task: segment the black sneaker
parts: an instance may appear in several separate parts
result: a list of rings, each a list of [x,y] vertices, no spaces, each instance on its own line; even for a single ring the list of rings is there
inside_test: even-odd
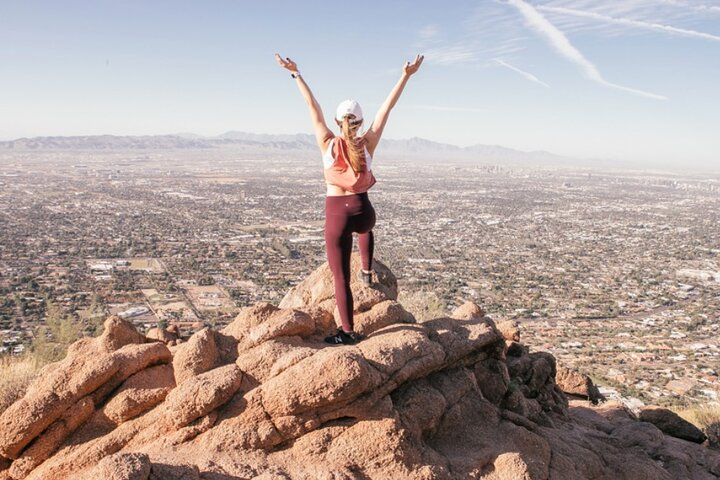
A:
[[[353,332],[345,332],[341,329],[338,329],[337,333],[331,336],[325,337],[324,342],[336,345],[339,344],[347,345],[351,345],[355,344],[360,341],[360,337],[357,333]]]
[[[364,285],[368,286],[372,285],[372,271],[368,272],[364,272],[361,268],[358,273],[358,277]]]

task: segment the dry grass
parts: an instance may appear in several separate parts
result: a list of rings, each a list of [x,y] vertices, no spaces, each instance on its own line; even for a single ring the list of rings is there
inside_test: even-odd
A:
[[[29,384],[42,366],[38,359],[31,355],[24,355],[22,356],[6,356],[0,357],[0,412],[2,412],[15,401],[24,395]]]
[[[447,315],[446,307],[440,298],[433,291],[418,291],[408,292],[401,290],[398,296],[398,301],[408,312],[412,313],[418,322],[423,322]]]
[[[680,408],[674,410],[680,416],[704,431],[712,445],[720,445],[720,403],[714,402],[703,405],[686,408]]]

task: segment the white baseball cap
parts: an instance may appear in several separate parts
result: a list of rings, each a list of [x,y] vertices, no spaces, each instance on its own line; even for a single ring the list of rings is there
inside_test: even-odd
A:
[[[338,105],[336,113],[336,119],[338,122],[342,122],[343,118],[348,115],[354,115],[356,120],[362,120],[363,118],[362,111],[360,106],[357,101],[349,99],[343,101]]]

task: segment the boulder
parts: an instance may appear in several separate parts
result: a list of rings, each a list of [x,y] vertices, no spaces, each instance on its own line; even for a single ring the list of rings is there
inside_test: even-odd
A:
[[[555,380],[558,386],[564,393],[588,400],[595,404],[605,399],[588,376],[574,370],[558,365]]]
[[[24,478],[36,467],[52,455],[67,437],[89,418],[94,411],[94,405],[90,397],[86,396],[64,412],[62,416],[48,427],[39,438],[28,447],[17,460],[13,462],[9,472],[12,478]]]
[[[299,414],[320,408],[326,405],[347,403],[379,382],[378,377],[356,349],[325,349],[287,369],[281,374],[270,379],[262,385],[262,402],[265,409],[273,418]]]
[[[328,312],[315,308],[309,308],[305,310],[300,310],[289,308],[279,308],[268,303],[262,302],[242,310],[231,323],[222,330],[222,334],[236,339],[239,343],[239,351],[245,350],[273,338],[295,336],[306,337],[316,334],[326,332],[331,321]]]
[[[452,318],[462,320],[466,320],[479,319],[485,316],[486,314],[485,310],[473,302],[467,300],[466,302],[454,309],[451,315]]]
[[[300,361],[314,354],[317,350],[298,337],[281,337],[264,342],[257,346],[241,352],[236,359],[236,364],[253,382],[262,383],[286,370]]]
[[[171,333],[170,328],[166,329],[159,327],[154,327],[149,329],[148,329],[144,336],[151,341],[159,341],[164,343],[167,345],[174,345],[177,341],[179,336],[175,333],[177,329],[175,327]]]
[[[129,377],[143,369],[155,365],[169,363],[172,359],[172,354],[166,345],[158,342],[152,342],[138,345],[134,344],[127,345],[112,353],[112,359],[120,366],[110,379],[109,379],[93,393],[93,399],[95,404],[100,404],[121,384]]]
[[[24,447],[60,417],[83,397],[93,392],[112,378],[123,367],[115,354],[104,353],[104,341],[100,339],[100,347],[90,339],[83,339],[75,343],[75,347],[57,367],[46,375],[40,376],[31,384],[25,396],[8,407],[0,416],[0,455],[13,459],[17,458]]]
[[[165,403],[166,407],[166,418],[177,428],[185,426],[197,419],[208,414],[229,400],[239,389],[242,381],[242,372],[236,365],[232,364],[211,370],[193,377],[182,383],[169,394]]]
[[[215,367],[218,360],[218,351],[216,343],[216,332],[205,327],[191,336],[189,340],[178,347],[174,354],[172,362],[176,384],[180,385],[184,381],[209,370]]]
[[[251,328],[245,335],[243,344],[247,347],[257,345],[265,341],[280,337],[287,337],[292,336],[307,337],[315,333],[316,329],[315,320],[308,314],[300,310],[288,309],[280,309],[272,314],[262,323]]]
[[[96,342],[107,352],[111,352],[117,350],[125,345],[146,343],[146,338],[140,334],[132,323],[117,316],[110,316],[104,323],[104,329],[101,335],[97,338]]]
[[[145,369],[129,377],[118,389],[113,396],[104,406],[102,410],[105,416],[115,424],[119,424],[134,418],[156,406],[163,401],[176,384],[172,365],[166,364]]]
[[[650,406],[641,408],[639,415],[639,420],[653,424],[663,432],[668,435],[695,443],[702,443],[708,438],[701,430],[672,411],[661,407]]]
[[[101,461],[93,468],[83,474],[78,480],[147,480],[150,478],[152,465],[147,454],[140,453],[116,453],[105,458]]]
[[[336,331],[337,325],[333,313],[317,306],[306,306],[299,309],[308,314],[312,318],[316,328],[314,334],[321,336],[325,336]]]
[[[304,280],[289,290],[280,303],[280,308],[290,308],[301,309],[309,307],[319,307],[331,313],[335,311],[335,294],[333,277],[327,262],[312,273]],[[367,311],[374,305],[386,300],[397,300],[397,280],[390,270],[379,260],[374,260],[373,265],[376,281],[370,286],[366,286],[358,277],[357,273],[361,267],[360,255],[356,253],[351,256],[351,279],[350,286],[352,291],[354,304],[354,311],[359,312]]]
[[[484,397],[494,404],[499,406],[506,394],[510,383],[510,378],[506,363],[494,358],[490,358],[475,364],[474,373],[478,386]]]
[[[278,307],[266,302],[260,302],[241,310],[233,321],[224,328],[221,332],[225,335],[231,336],[239,340],[243,339],[249,330],[263,323],[280,310]]]
[[[520,327],[518,322],[513,320],[506,320],[504,321],[496,322],[496,326],[506,341],[513,342],[520,342]]]
[[[353,318],[354,324],[354,330],[361,335],[368,335],[373,332],[389,325],[400,323],[415,323],[415,319],[412,314],[408,312],[397,302],[393,300],[386,300],[375,305],[369,310],[361,313],[355,314]],[[340,325],[339,315],[335,322]]]
[[[494,324],[491,320],[481,319],[460,321],[449,318],[439,318],[424,323],[423,325],[430,330],[430,338],[440,344],[445,352],[447,362],[451,365],[455,362],[487,347],[492,348],[500,339]]]

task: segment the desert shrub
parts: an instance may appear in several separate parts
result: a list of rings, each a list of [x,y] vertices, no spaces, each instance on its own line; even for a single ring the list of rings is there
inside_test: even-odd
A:
[[[45,324],[37,329],[35,337],[29,350],[21,356],[0,356],[0,413],[25,394],[30,383],[44,365],[58,361],[65,357],[68,346],[83,336],[84,325],[71,315],[66,314],[52,302],[48,301],[46,305],[46,315]],[[99,334],[102,330],[102,324],[94,333]]]
[[[18,399],[24,395],[27,390],[29,384],[35,377],[42,365],[33,355],[23,355],[21,356],[4,356],[0,357],[0,413],[4,410]]]
[[[398,302],[415,317],[418,322],[423,322],[447,315],[447,307],[435,292],[422,290],[408,292],[401,290],[398,295]]]
[[[699,405],[691,407],[675,409],[676,413],[683,418],[701,429],[706,434],[711,445],[718,447],[720,444],[720,403],[716,402],[712,402],[704,405]]]
[[[45,325],[41,326],[37,331],[32,346],[32,353],[35,358],[40,364],[44,364],[61,360],[65,355],[67,351],[67,347],[82,336],[83,330],[82,324],[74,319],[71,315],[64,314],[61,309],[51,302],[47,302]]]

